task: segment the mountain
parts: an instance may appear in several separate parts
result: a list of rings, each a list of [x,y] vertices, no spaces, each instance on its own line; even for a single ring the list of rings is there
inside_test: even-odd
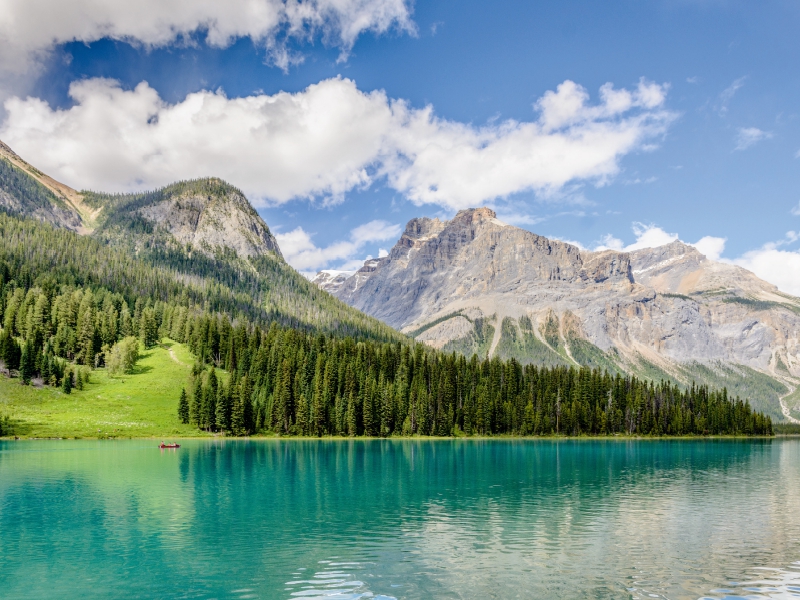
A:
[[[348,279],[356,272],[354,271],[330,270],[323,270],[318,272],[316,276],[311,281],[320,288],[330,293],[335,293],[341,286]]]
[[[10,212],[30,217],[78,232],[85,232],[84,221],[91,220],[91,211],[83,204],[81,194],[69,187],[54,180],[27,163],[0,140],[0,206]]]
[[[215,305],[233,310],[229,316],[233,320],[238,312],[263,325],[273,320],[281,324],[321,332],[383,340],[405,339],[390,327],[354,309],[316,287],[286,263],[272,233],[241,191],[216,177],[176,183],[145,193],[113,194],[75,190],[40,172],[0,141],[0,208],[14,217],[28,217],[70,233],[66,238],[42,227],[8,225],[9,230],[20,231],[31,250],[39,248],[39,256],[16,257],[41,271],[47,267],[38,262],[43,255],[54,261],[53,276],[66,282],[93,278],[91,273],[68,274],[95,266],[95,270],[103,272],[103,285],[114,291],[148,289],[146,293],[165,298],[166,281],[198,289],[188,298],[214,298]],[[158,286],[142,288],[119,279],[89,254],[113,263],[115,269],[139,280],[159,280]],[[64,248],[71,246],[83,256],[76,265],[72,259],[61,260]],[[7,257],[20,251],[17,243],[1,248]],[[69,235],[93,239],[91,244],[70,240]]]
[[[337,297],[430,345],[444,350],[510,358],[533,364],[582,364],[688,383],[693,379],[769,389],[773,415],[781,415],[777,398],[795,387],[800,377],[800,299],[787,295],[742,268],[709,260],[696,249],[678,241],[662,247],[629,252],[613,251],[591,252],[505,224],[488,207],[461,211],[450,221],[424,218],[411,220],[387,257],[372,260],[332,290]]]
[[[271,254],[278,258],[282,258],[277,242],[264,222],[240,190],[217,178],[208,178],[192,181],[182,181],[151,192],[119,195],[102,194],[90,192],[85,193],[85,203],[99,211],[95,234],[109,241],[126,240],[138,248],[156,245],[168,246],[172,244],[210,255],[223,248],[235,251],[238,256],[246,258]]]

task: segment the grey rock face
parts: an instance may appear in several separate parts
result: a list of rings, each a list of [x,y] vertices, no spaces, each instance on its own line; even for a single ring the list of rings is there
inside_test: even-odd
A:
[[[334,294],[355,272],[351,271],[323,270],[318,273],[311,281],[320,288],[330,293]]]
[[[4,190],[0,189],[0,206],[10,212],[33,218],[53,225],[57,227],[68,229],[74,231],[79,231],[82,226],[82,221],[80,215],[70,207],[64,206],[60,206],[55,203],[43,203],[40,205],[27,205],[21,201],[18,197]]]
[[[643,359],[668,371],[671,364],[720,361],[745,365],[773,375],[800,376],[800,299],[788,296],[744,269],[708,260],[694,248],[679,242],[629,253],[612,251],[591,252],[499,222],[493,210],[482,208],[459,212],[452,221],[413,219],[388,256],[364,267],[331,291],[346,302],[407,332],[444,319],[419,335],[419,340],[440,348],[465,337],[470,320],[480,316],[493,324],[494,337],[489,351],[494,353],[502,334],[502,324],[507,317],[517,324],[532,322],[534,335],[543,343],[559,350],[544,333],[551,314],[555,315],[556,335],[563,340],[563,355],[570,355],[570,339],[581,337],[603,351],[612,351],[624,361]],[[564,323],[573,323],[566,332]]]
[[[81,197],[79,193],[45,175],[27,163],[8,146],[0,141],[0,173],[5,174],[0,181],[0,206],[8,211],[49,223],[57,227],[64,228],[81,233],[85,232],[84,219],[80,209],[84,208],[81,203]]]
[[[224,195],[204,195],[195,190],[190,190],[157,203],[139,209],[139,213],[157,228],[167,232],[182,244],[190,246],[196,250],[209,252],[218,247],[226,247],[235,250],[240,257],[260,256],[270,252],[282,258],[278,244],[265,223],[243,195],[231,187]]]

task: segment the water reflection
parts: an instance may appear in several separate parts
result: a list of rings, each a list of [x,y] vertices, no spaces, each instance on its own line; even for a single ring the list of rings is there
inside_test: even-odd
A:
[[[721,599],[728,600],[751,599],[755,600],[762,599],[794,599],[800,597],[800,562],[795,562],[786,569],[774,568],[753,568],[753,579],[742,582],[730,582],[726,588],[710,590],[712,595],[703,597],[699,600],[717,600]]]
[[[305,573],[306,569],[299,569],[294,575],[298,577],[310,577],[306,579],[301,579],[290,581],[285,584],[292,598],[324,598],[328,600],[357,600],[361,598],[374,598],[378,600],[398,600],[392,596],[376,595],[372,593],[364,582],[358,580],[355,572],[368,566],[355,562],[339,562],[324,560],[319,562],[320,565],[327,565],[309,576]]]
[[[794,441],[435,441],[431,440],[339,441],[193,441],[174,453],[160,453],[151,442],[0,442],[0,581],[5,596],[102,598],[113,596],[211,598],[656,598],[795,597],[800,587],[800,526],[793,518],[800,510],[800,441]],[[752,572],[755,565],[777,570]]]

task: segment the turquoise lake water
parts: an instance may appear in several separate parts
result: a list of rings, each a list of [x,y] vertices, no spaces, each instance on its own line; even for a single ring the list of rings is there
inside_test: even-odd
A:
[[[5,598],[482,598],[792,598],[800,593],[800,440],[631,441],[482,441],[287,441],[187,441],[178,451],[160,451],[154,441],[0,441],[0,597]]]

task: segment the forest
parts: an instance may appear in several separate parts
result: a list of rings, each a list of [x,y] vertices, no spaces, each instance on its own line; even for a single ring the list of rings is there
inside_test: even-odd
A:
[[[18,373],[21,384],[33,382],[60,387],[67,393],[97,367],[129,368],[132,338],[148,349],[166,338],[188,345],[196,359],[190,382],[176,402],[176,418],[207,431],[243,435],[262,433],[315,436],[470,435],[654,435],[721,434],[772,435],[771,419],[753,410],[747,401],[728,397],[727,391],[692,385],[686,389],[664,381],[658,383],[584,367],[539,367],[506,360],[435,351],[365,319],[359,322],[342,309],[342,322],[326,317],[317,328],[291,314],[292,305],[255,304],[246,295],[220,284],[183,281],[167,268],[142,261],[87,238],[31,221],[0,214],[0,359],[9,371]],[[228,372],[227,384],[216,370]],[[327,315],[339,306],[330,302]]]

